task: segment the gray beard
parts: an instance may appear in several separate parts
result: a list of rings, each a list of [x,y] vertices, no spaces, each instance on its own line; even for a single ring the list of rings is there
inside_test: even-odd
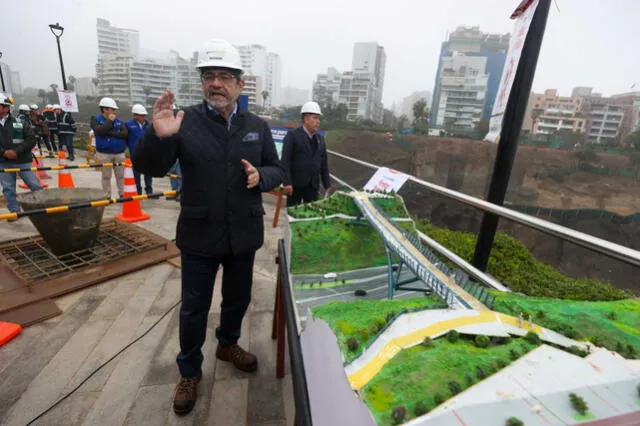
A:
[[[220,109],[225,108],[231,103],[228,99],[222,100],[215,100],[207,98],[206,97],[206,101],[212,108],[216,109]]]

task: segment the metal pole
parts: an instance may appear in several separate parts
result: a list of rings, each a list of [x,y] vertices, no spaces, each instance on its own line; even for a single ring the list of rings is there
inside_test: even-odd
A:
[[[63,89],[67,91],[67,86],[65,73],[64,68],[62,54],[61,55],[60,36],[56,36],[57,45],[58,49],[60,64],[62,77],[63,85]]]
[[[1,61],[0,63],[0,81],[2,88],[3,93],[5,91],[6,91],[2,70]],[[2,52],[0,52],[0,59],[2,56]]]
[[[493,173],[488,194],[487,201],[494,204],[503,205],[518,145],[518,139],[524,119],[525,114],[547,21],[551,0],[540,0],[527,34],[504,115],[503,121]],[[493,242],[497,229],[499,217],[490,213],[485,213],[481,225],[472,262],[475,267],[482,271],[486,270]]]

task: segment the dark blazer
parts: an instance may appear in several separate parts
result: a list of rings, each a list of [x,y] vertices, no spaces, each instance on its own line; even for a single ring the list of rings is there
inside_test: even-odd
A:
[[[321,176],[324,189],[331,186],[330,180],[325,140],[320,134],[316,134],[318,142],[318,148],[314,155],[312,152],[311,143],[307,134],[301,126],[288,132],[283,141],[282,161],[287,173],[284,181],[284,185],[291,185],[294,187],[305,187],[310,184],[313,188],[318,188]]]
[[[136,145],[132,157],[133,165],[140,173],[160,177],[165,176],[177,158],[180,162],[182,181],[181,211],[177,226],[176,243],[182,251],[210,256],[220,256],[243,253],[261,248],[264,239],[262,198],[261,191],[268,191],[280,185],[285,172],[279,160],[269,127],[266,122],[253,114],[239,110],[232,119],[229,130],[224,119],[208,109],[207,104],[203,103],[185,109],[182,123],[178,134],[168,138],[158,138],[152,126]],[[261,179],[259,186],[247,190],[247,177],[240,159],[246,159],[259,170]]]

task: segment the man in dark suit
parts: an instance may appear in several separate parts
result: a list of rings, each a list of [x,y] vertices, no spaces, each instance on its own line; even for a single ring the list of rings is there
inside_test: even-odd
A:
[[[283,190],[288,196],[287,201],[287,206],[294,206],[303,203],[317,201],[320,179],[327,195],[331,191],[326,146],[323,138],[318,132],[322,112],[317,102],[307,102],[300,108],[303,122],[301,126],[287,133],[283,142],[282,161],[287,172],[285,178]]]
[[[180,353],[176,356],[181,378],[175,390],[173,408],[177,414],[184,415],[191,411],[197,399],[197,388],[202,376],[202,348],[207,332],[207,319],[212,300],[213,287],[217,270],[223,266],[221,317],[216,332],[217,343],[216,358],[232,363],[237,369],[247,372],[256,371],[258,363],[256,357],[238,345],[242,321],[250,302],[255,252],[262,246],[264,240],[262,193],[281,185],[284,173],[267,123],[255,115],[240,109],[238,98],[244,86],[240,56],[236,49],[225,40],[212,40],[200,51],[198,68],[201,76],[204,101],[173,114],[174,93],[167,89],[154,105],[152,125],[134,149],[133,164],[141,173],[159,177],[164,176],[178,158],[181,167],[182,183],[181,211],[177,226],[177,244],[181,251],[182,283],[182,304],[180,310]]]

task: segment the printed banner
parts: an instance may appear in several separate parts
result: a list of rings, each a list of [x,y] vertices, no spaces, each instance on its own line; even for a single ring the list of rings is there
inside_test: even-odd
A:
[[[510,41],[502,76],[493,108],[489,125],[489,131],[484,140],[499,144],[499,138],[502,128],[502,123],[504,114],[512,87],[520,59],[524,43],[531,23],[539,2],[538,0],[524,0],[511,17],[516,19],[514,27],[513,36]]]
[[[62,90],[63,91],[58,91],[59,103],[63,111],[68,112],[78,112],[78,104],[76,95],[75,91],[67,90],[66,91]]]
[[[386,168],[379,168],[367,183],[364,188],[366,190],[386,192],[391,192],[392,190],[397,193],[403,185],[408,180],[408,175],[392,169]]]

